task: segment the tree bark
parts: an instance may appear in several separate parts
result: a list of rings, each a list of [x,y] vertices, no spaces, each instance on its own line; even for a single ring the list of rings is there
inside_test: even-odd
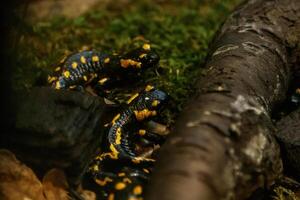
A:
[[[225,22],[213,41],[206,65],[206,75],[198,80],[194,97],[188,102],[176,122],[173,131],[161,150],[153,175],[146,192],[146,199],[174,200],[223,199],[245,199],[255,190],[260,187],[269,187],[282,173],[282,164],[279,147],[273,135],[275,130],[271,120],[271,115],[284,100],[290,83],[294,79],[295,70],[299,70],[299,56],[300,28],[300,0],[250,0],[238,7]]]

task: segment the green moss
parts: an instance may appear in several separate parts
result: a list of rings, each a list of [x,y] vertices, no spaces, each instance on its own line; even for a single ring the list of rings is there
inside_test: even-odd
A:
[[[41,22],[33,25],[29,28],[23,29],[18,51],[17,66],[14,81],[16,88],[29,88],[35,84],[45,84],[46,77],[53,69],[55,64],[63,55],[71,52],[75,52],[83,48],[94,48],[109,51],[114,50],[125,51],[145,41],[149,41],[152,45],[159,53],[161,57],[159,72],[148,72],[145,76],[146,81],[156,85],[170,94],[175,103],[169,110],[168,118],[167,122],[172,122],[176,114],[181,109],[182,105],[192,91],[192,86],[196,79],[206,56],[209,43],[217,29],[226,17],[240,0],[217,0],[211,1],[207,0],[197,1],[169,1],[160,4],[145,0],[143,1],[138,1],[133,4],[118,4],[111,2],[111,4],[95,6],[94,9],[85,14],[74,19],[70,19],[57,17],[49,21]]]

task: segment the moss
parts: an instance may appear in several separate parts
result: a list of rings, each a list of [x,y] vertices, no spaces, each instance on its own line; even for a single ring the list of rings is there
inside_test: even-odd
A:
[[[152,45],[159,53],[161,57],[160,66],[159,70],[148,72],[145,76],[146,82],[151,83],[168,92],[171,96],[174,102],[170,108],[165,114],[170,124],[176,115],[180,110],[184,102],[192,91],[193,84],[200,72],[207,53],[208,45],[217,29],[226,17],[237,4],[241,0],[216,0],[212,1],[208,0],[196,1],[163,1],[163,3],[155,3],[149,0],[143,0],[131,4],[121,1],[117,4],[113,2],[107,3],[106,5],[100,4],[85,14],[73,19],[69,19],[61,17],[56,17],[51,20],[37,23],[21,30],[21,38],[18,47],[17,67],[14,78],[15,88],[29,88],[36,84],[45,84],[46,77],[53,69],[55,64],[65,54],[83,49],[90,49],[95,48],[100,50],[109,51],[116,50],[125,51],[145,41],[149,41]]]

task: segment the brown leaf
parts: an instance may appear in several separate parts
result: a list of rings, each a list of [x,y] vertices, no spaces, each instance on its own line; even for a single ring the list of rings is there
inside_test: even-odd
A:
[[[96,200],[96,194],[94,192],[87,190],[83,190],[81,194],[80,192],[80,194],[84,200]]]
[[[77,189],[77,193],[85,200],[96,200],[96,194],[92,191],[83,189],[81,184]]]
[[[48,171],[44,177],[42,182],[43,184],[43,188],[44,194],[47,200],[67,200],[71,199],[68,194],[67,189],[68,191],[68,184],[66,178],[66,177],[63,171],[59,169],[52,169]]]
[[[16,158],[14,154],[9,151],[5,149],[0,149],[0,199],[13,200],[19,199],[30,200],[70,200],[70,198],[67,191],[68,185],[65,175],[63,171],[58,169],[52,169],[47,172],[43,179],[42,184],[38,179],[32,170],[18,160]]]
[[[42,185],[32,170],[17,160],[13,153],[5,149],[0,149],[0,189],[1,199],[12,200],[20,199],[33,200],[46,200],[43,194],[43,189]]]

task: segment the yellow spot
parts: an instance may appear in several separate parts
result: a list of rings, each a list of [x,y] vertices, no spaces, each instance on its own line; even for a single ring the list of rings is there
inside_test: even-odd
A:
[[[149,117],[154,116],[158,113],[155,111],[151,111],[147,109],[144,109],[140,111],[135,110],[134,113],[136,117],[137,120],[140,121],[141,121]]]
[[[60,82],[58,80],[55,85],[55,89],[60,89],[61,87]]]
[[[81,63],[85,64],[86,62],[86,58],[83,56],[81,56],[80,59]]]
[[[70,76],[70,72],[69,71],[66,71],[62,74],[67,78],[71,77]]]
[[[98,83],[100,83],[102,85],[109,79],[107,78],[103,78],[99,80]]]
[[[296,91],[297,94],[300,94],[300,88],[297,88]]]
[[[117,145],[121,144],[121,136],[122,134],[121,129],[119,126],[116,131],[116,137],[115,144]]]
[[[56,67],[55,70],[55,72],[57,72],[61,70],[61,67]]]
[[[84,75],[83,77],[84,81],[87,81],[87,79],[88,81],[87,76]]]
[[[131,66],[138,68],[141,68],[141,64],[143,63],[135,61],[131,59],[121,59],[120,61],[121,67],[125,68],[129,68],[127,67]]]
[[[108,155],[113,159],[118,159],[118,155],[119,153],[113,144],[110,145],[110,149],[112,152]]]
[[[110,58],[108,57],[104,59],[104,63],[109,63],[110,62]]]
[[[131,184],[129,183],[133,183],[132,182],[129,178],[123,178],[123,182]]]
[[[119,175],[117,176],[122,177],[126,175],[124,172],[123,172],[117,174]]]
[[[150,91],[155,87],[151,85],[147,85],[145,89],[146,92]]]
[[[98,172],[99,170],[99,166],[98,165],[94,165],[93,167],[93,171],[94,171]]]
[[[138,133],[139,135],[144,136],[146,134],[146,130],[142,129],[140,129]]]
[[[151,47],[150,44],[144,44],[143,47],[144,50],[150,50]]]
[[[118,182],[117,184],[116,182],[115,189],[118,190],[123,190],[126,186],[126,184],[122,182]]]
[[[139,54],[139,58],[144,58],[147,54],[144,53],[140,55]]]
[[[101,186],[105,186],[108,182],[112,182],[113,180],[111,178],[107,177],[105,177],[104,180],[96,179],[95,178],[95,182]]]
[[[134,195],[141,195],[143,190],[142,187],[143,186],[138,185],[134,187],[133,192]]]
[[[128,101],[127,100],[127,104],[130,104],[133,100],[139,96],[139,93],[135,93],[137,94],[132,95]]]
[[[114,194],[112,193],[110,193],[108,197],[108,200],[114,200]]]
[[[158,106],[158,105],[160,102],[158,100],[154,100],[151,105],[154,107]]]
[[[118,120],[120,117],[120,113],[118,113],[113,119],[111,122],[112,125],[114,125],[117,119]]]
[[[143,167],[143,171],[146,173],[150,173],[150,171],[148,169],[144,168]]]
[[[73,62],[72,64],[72,68],[75,69],[76,69],[78,65],[77,62]]]
[[[97,56],[93,56],[92,59],[93,62],[98,62],[99,61],[99,57]]]
[[[76,86],[77,85],[73,85],[68,88],[73,89],[76,87]]]
[[[57,80],[57,77],[54,77],[48,76],[48,83],[52,83],[53,81]]]
[[[95,172],[99,172],[100,170],[98,165],[95,164],[93,165],[90,167],[89,166],[89,171]]]

